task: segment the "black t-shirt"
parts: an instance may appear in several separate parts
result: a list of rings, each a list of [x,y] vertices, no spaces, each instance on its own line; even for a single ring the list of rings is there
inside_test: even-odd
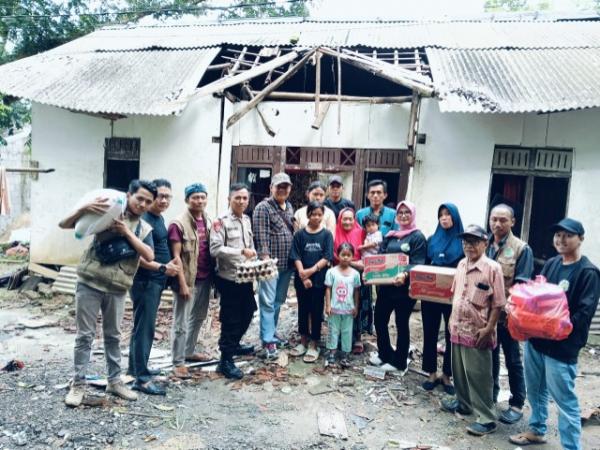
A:
[[[163,216],[157,216],[147,211],[142,218],[153,228],[151,235],[153,241],[155,257],[154,261],[162,264],[166,264],[172,259],[170,249],[168,243],[168,235]],[[161,282],[166,280],[167,276],[157,271],[152,271],[139,267],[134,280],[139,281],[151,280]]]
[[[290,254],[290,260],[292,264],[299,259],[302,263],[304,268],[307,269],[313,266],[321,259],[325,259],[331,262],[333,259],[333,237],[330,231],[324,228],[316,233],[309,233],[306,228],[296,232],[293,239],[292,248]],[[311,278],[314,287],[323,287],[326,272],[326,268],[323,268],[314,274]]]
[[[324,205],[331,209],[334,213],[337,221],[340,211],[345,208],[350,208],[355,210],[355,206],[353,202],[348,199],[342,198],[339,202],[335,203],[329,198],[324,201]]]
[[[417,230],[402,238],[392,237],[385,237],[378,253],[382,254],[403,253],[409,257],[409,267],[420,264],[425,264],[427,256],[427,242],[425,237],[421,231]],[[406,297],[408,296],[409,279],[407,278],[406,284],[400,286],[386,285],[381,286],[386,295],[395,292]]]
[[[555,279],[548,279],[549,282],[559,285],[565,292],[569,290],[570,284],[574,282],[573,275],[578,270],[581,265],[581,260],[574,263],[566,265],[561,263],[556,273]]]

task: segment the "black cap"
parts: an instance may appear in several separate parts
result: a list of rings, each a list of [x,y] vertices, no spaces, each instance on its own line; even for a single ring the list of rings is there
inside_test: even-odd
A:
[[[329,178],[328,185],[330,185],[336,183],[342,185],[343,185],[343,181],[341,176],[337,175],[333,175]]]
[[[488,241],[488,235],[486,231],[478,225],[472,224],[466,227],[463,233],[459,234],[459,237],[463,239],[469,237],[474,237],[478,239]]]
[[[555,224],[550,229],[555,232],[560,231],[566,231],[566,232],[583,236],[585,232],[584,228],[581,222],[567,217],[563,219],[559,222]]]

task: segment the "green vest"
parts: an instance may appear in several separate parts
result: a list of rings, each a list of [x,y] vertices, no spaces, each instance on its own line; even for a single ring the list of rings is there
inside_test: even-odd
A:
[[[93,241],[83,254],[77,269],[78,280],[89,286],[102,292],[118,294],[124,293],[132,286],[134,276],[137,271],[139,264],[139,255],[110,264],[103,264],[97,259]],[[151,226],[141,219],[133,221],[128,219],[124,219],[128,226],[134,232],[138,223],[141,220],[141,229],[139,237],[142,241],[152,230]],[[97,235],[94,240],[101,239],[105,239],[114,234],[109,232],[105,232]]]
[[[171,224],[175,224],[182,233],[182,246],[181,253],[182,269],[187,286],[191,289],[195,286],[199,253],[199,240],[196,225],[196,220],[187,209],[184,213],[172,220]],[[209,233],[212,225],[207,215],[203,213],[203,219],[205,224],[207,235],[207,240],[209,240]]]
[[[509,234],[503,246],[496,256],[496,261],[501,265],[503,274],[506,297],[508,298],[509,294],[509,290],[514,283],[516,264],[522,252],[526,245],[526,243],[513,235],[511,231]]]

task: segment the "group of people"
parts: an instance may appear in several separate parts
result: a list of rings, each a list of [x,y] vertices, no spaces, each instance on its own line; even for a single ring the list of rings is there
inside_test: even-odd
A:
[[[394,209],[383,205],[388,193],[385,180],[371,180],[366,188],[369,206],[356,211],[353,203],[343,197],[343,179],[333,174],[327,186],[317,180],[307,188],[307,204],[295,212],[288,199],[293,185],[287,173],[277,173],[271,178],[270,195],[256,206],[251,219],[245,214],[250,198],[249,187],[238,182],[229,187],[229,210],[212,222],[206,214],[208,191],[201,182],[185,187],[186,209],[167,226],[162,215],[168,209],[173,195],[168,180],[133,180],[128,188],[126,212],[110,229],[95,236],[77,268],[75,372],[65,403],[75,407],[83,402],[85,379],[98,312],[102,311],[105,354],[108,372],[107,391],[130,401],[138,396],[121,382],[119,334],[127,290],[134,304],[134,323],[130,346],[128,372],[136,378],[132,389],[153,395],[165,395],[165,388],[152,380],[156,374],[148,366],[156,318],[162,292],[169,283],[174,292],[172,340],[173,375],[182,379],[190,376],[185,362],[209,361],[210,356],[196,350],[199,331],[207,314],[210,288],[215,285],[220,299],[219,373],[237,380],[244,376],[234,362],[234,356],[255,354],[255,347],[240,343],[257,308],[253,282],[236,282],[236,265],[248,259],[276,259],[277,276],[257,283],[262,353],[266,359],[278,358],[278,350],[289,342],[278,330],[279,314],[293,276],[298,303],[298,332],[301,340],[288,352],[310,364],[319,359],[323,317],[327,318],[326,364],[350,365],[351,354],[363,352],[362,333],[376,333],[378,351],[370,354],[369,363],[403,375],[408,370],[410,339],[409,319],[417,300],[409,297],[409,267],[419,264],[456,268],[452,304],[422,301],[423,345],[422,369],[429,375],[422,388],[430,391],[440,384],[449,396],[442,401],[442,409],[476,417],[466,430],[480,436],[496,431],[495,405],[499,394],[500,348],[504,353],[511,395],[508,408],[500,413],[499,420],[511,424],[521,420],[526,395],[531,407],[529,430],[509,438],[519,445],[545,442],[548,400],[551,395],[559,408],[559,427],[562,445],[568,449],[580,449],[579,405],[574,390],[578,352],[586,343],[589,328],[600,297],[600,271],[580,252],[585,233],[581,223],[568,217],[554,226],[554,246],[558,255],[545,263],[542,273],[550,281],[565,288],[574,330],[565,341],[528,340],[522,361],[519,343],[509,334],[503,309],[513,284],[530,281],[534,274],[532,249],[511,232],[516,220],[511,206],[499,204],[490,211],[489,232],[477,225],[463,226],[457,206],[444,202],[437,211],[438,227],[428,239],[417,227],[416,206],[405,199]],[[362,281],[365,255],[399,253],[406,255],[410,265],[389,284],[374,289]],[[103,213],[108,208],[107,199],[98,198],[70,214],[58,225],[70,229],[86,213]],[[105,246],[119,247],[119,241],[131,250],[122,260],[104,262]],[[437,363],[438,338],[443,318],[445,345],[441,375]],[[395,315],[396,341],[393,347],[388,329],[392,311]]]

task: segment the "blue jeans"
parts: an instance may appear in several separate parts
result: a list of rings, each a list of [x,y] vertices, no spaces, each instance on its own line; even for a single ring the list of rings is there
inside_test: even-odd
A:
[[[277,327],[281,305],[285,302],[287,295],[290,280],[293,274],[293,269],[279,270],[278,277],[267,281],[260,281],[259,286],[260,326],[260,337],[263,344],[266,344],[275,342],[275,331]]]
[[[548,406],[549,394],[554,399],[559,411],[558,425],[562,447],[567,450],[582,450],[580,441],[581,433],[580,410],[575,391],[576,364],[568,364],[552,358],[537,351],[530,342],[526,342],[524,354],[525,377],[528,399],[532,409],[529,425],[532,432],[538,435],[544,435],[547,431]]]

